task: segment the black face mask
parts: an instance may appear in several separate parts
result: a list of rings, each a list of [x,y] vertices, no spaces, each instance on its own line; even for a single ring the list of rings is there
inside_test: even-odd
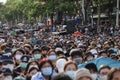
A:
[[[27,80],[31,80],[32,77],[30,76],[25,79]]]

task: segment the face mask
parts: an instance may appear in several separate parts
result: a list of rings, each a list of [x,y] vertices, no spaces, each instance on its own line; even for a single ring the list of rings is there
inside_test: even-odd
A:
[[[34,56],[35,60],[39,60],[41,58],[41,54],[35,54]]]
[[[66,74],[74,80],[75,75],[75,71],[66,71]]]
[[[99,80],[107,80],[107,76],[106,75],[98,77],[101,79]]]
[[[42,68],[41,70],[42,74],[46,76],[50,76],[52,73],[52,68],[50,67],[45,67],[47,68]]]
[[[9,68],[12,72],[14,68],[14,65],[12,64],[6,64],[8,65],[3,65],[3,68]]]
[[[23,55],[17,55],[15,56],[16,60],[20,60],[22,56]]]
[[[27,63],[20,63],[20,67],[25,69],[27,67]]]
[[[82,63],[82,58],[75,58],[74,60],[78,65]]]
[[[5,76],[4,80],[12,80],[12,76]]]
[[[13,48],[12,51],[13,52],[17,50],[16,48]]]
[[[92,58],[87,58],[87,61],[92,61],[94,59]]]
[[[97,74],[91,74],[91,75],[93,79],[94,80],[98,79],[97,78]]]
[[[57,55],[50,55],[48,58],[53,61],[54,59],[55,61],[57,57],[55,56]]]

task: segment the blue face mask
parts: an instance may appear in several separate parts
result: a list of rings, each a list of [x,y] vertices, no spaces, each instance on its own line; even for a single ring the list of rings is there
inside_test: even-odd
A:
[[[71,71],[73,70],[69,71],[66,71],[66,74],[74,80],[75,76],[75,71]]]
[[[39,60],[41,58],[41,54],[35,54],[34,56],[35,60]]]
[[[77,64],[78,65],[82,63],[82,58],[80,56],[79,58],[75,58],[74,60]]]
[[[22,63],[24,62],[20,63],[20,67],[25,69],[27,67],[27,63]]]
[[[53,72],[51,67],[45,67],[47,68],[42,68],[41,71],[43,75],[48,76],[52,75],[52,71]]]
[[[50,55],[48,58],[53,61],[57,59],[57,56],[55,55]]]

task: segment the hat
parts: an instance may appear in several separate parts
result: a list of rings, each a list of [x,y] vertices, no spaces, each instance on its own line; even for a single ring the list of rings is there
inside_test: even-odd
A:
[[[24,62],[28,63],[29,59],[30,59],[29,56],[24,55],[24,56],[21,57],[21,61]]]
[[[83,69],[79,69],[76,73],[75,78],[75,80],[78,80],[83,77],[88,77],[92,80],[93,80],[89,70],[85,68],[81,68]]]
[[[57,67],[59,72],[63,72],[63,70],[64,66],[67,61],[63,58],[64,59],[58,59],[56,62],[56,67]]]
[[[98,53],[96,49],[93,49],[89,51],[93,54],[97,54]]]
[[[3,68],[2,71],[3,74],[4,72],[4,75],[12,75],[12,73],[10,69],[8,68]]]
[[[13,59],[11,55],[2,55],[1,57],[1,61],[4,62],[13,62]]]

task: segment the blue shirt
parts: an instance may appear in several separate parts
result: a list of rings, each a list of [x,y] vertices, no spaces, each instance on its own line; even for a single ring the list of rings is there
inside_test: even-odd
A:
[[[31,80],[44,80],[46,79],[42,76],[41,72],[36,73],[35,75],[33,75]]]

